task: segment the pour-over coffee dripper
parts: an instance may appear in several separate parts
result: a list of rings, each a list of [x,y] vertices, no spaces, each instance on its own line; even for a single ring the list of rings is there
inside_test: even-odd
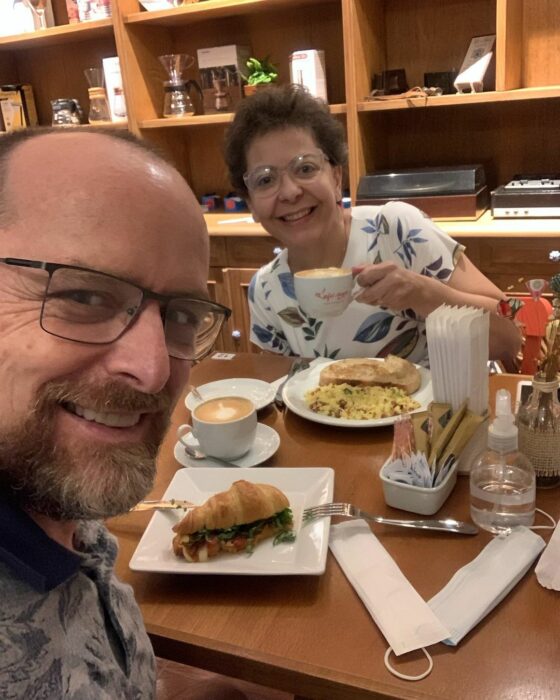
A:
[[[185,81],[183,75],[186,70],[193,65],[194,61],[193,57],[186,54],[166,54],[158,57],[168,74],[170,80],[164,81],[164,94],[163,117],[178,117],[195,114],[195,110],[188,91],[190,86],[193,84],[200,90],[199,86],[193,81]]]
[[[111,115],[104,84],[104,73],[102,68],[96,67],[91,67],[84,70],[84,74],[87,80],[89,86],[88,93],[90,104],[88,119],[89,123],[111,122]]]

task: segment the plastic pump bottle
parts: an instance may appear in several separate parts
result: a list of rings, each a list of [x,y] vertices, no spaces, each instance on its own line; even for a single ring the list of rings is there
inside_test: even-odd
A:
[[[529,526],[533,524],[535,512],[535,472],[530,462],[518,449],[518,431],[511,408],[511,395],[506,389],[500,389],[496,395],[496,416],[488,430],[488,448],[479,457],[471,468],[470,479],[471,517],[478,526],[495,534],[508,534],[512,527],[520,525]]]

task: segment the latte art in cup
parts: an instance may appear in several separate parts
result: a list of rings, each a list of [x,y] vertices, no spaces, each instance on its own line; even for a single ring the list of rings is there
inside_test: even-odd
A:
[[[204,454],[227,460],[235,460],[249,451],[255,441],[257,426],[256,408],[252,401],[244,397],[234,396],[225,396],[206,400],[194,407],[192,414],[192,425],[186,424],[179,426],[177,433],[179,439],[183,444],[188,445],[184,438],[191,432]]]
[[[351,270],[337,267],[319,268],[299,271],[294,274],[294,288],[297,300],[301,309],[311,318],[320,318],[338,316],[345,310],[352,300],[352,292],[354,281]]]
[[[247,399],[240,397],[225,397],[208,400],[194,409],[194,416],[201,421],[213,423],[225,423],[235,421],[248,415],[255,409],[252,402]]]

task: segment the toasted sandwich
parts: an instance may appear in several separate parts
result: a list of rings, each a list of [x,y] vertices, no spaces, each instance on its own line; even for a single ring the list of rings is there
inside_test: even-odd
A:
[[[319,385],[334,384],[347,384],[355,386],[394,386],[402,389],[409,395],[417,391],[421,383],[421,374],[415,365],[405,359],[389,354],[385,359],[354,358],[337,361],[330,364],[321,371]]]

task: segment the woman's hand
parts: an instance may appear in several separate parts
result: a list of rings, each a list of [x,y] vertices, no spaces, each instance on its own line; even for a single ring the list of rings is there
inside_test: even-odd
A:
[[[355,297],[356,301],[368,304],[381,306],[397,311],[410,308],[423,315],[431,311],[445,301],[445,286],[440,282],[419,274],[413,271],[401,268],[392,262],[383,262],[378,264],[373,264],[353,267],[352,271],[356,281],[363,288]]]

